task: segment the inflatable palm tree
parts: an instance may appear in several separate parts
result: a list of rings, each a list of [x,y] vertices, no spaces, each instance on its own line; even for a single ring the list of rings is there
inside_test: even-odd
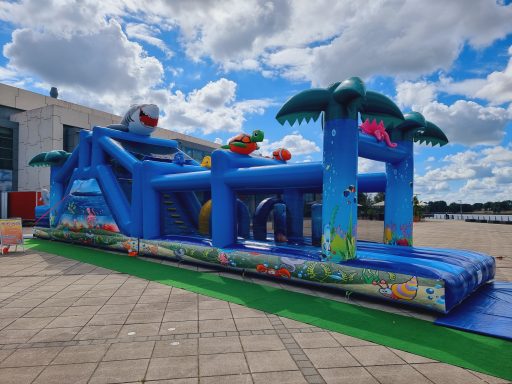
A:
[[[294,96],[281,108],[276,117],[281,124],[288,122],[291,126],[296,122],[315,120],[323,113],[323,125],[324,129],[323,144],[323,190],[322,221],[323,225],[322,242],[322,253],[326,259],[336,262],[356,258],[357,190],[358,130],[358,113],[362,106],[367,92],[364,84],[361,79],[354,77],[341,82],[335,83],[324,89],[313,89],[304,91]]]
[[[397,184],[395,188],[391,187],[394,197],[402,207],[404,196],[408,199],[411,210],[410,215],[407,209],[400,209],[398,214],[387,215],[393,222],[393,228],[403,228],[402,222],[412,223],[412,158],[412,142],[417,141],[443,145],[447,143],[446,137],[438,127],[426,121],[421,114],[413,113],[405,117],[396,105],[387,97],[376,92],[367,91],[361,79],[354,77],[341,82],[337,82],[324,89],[313,89],[304,91],[294,96],[283,105],[276,117],[281,124],[287,122],[291,125],[305,121],[316,120],[323,114],[323,191],[322,218],[323,227],[322,242],[322,253],[327,260],[337,262],[356,258],[357,218],[357,171],[359,132],[358,127],[358,112],[363,120],[378,119],[386,130],[386,137],[399,141],[399,149],[407,151],[408,155],[403,161],[398,162],[399,171],[407,175],[407,189],[403,184],[403,180],[396,180],[396,175],[391,182]],[[387,163],[388,180],[398,165]]]

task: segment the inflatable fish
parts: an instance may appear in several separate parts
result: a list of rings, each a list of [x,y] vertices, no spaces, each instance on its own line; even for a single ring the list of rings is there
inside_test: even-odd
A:
[[[284,148],[279,148],[275,150],[272,152],[273,159],[281,161],[286,161],[290,160],[292,156],[289,150],[288,150]]]
[[[109,128],[132,133],[145,136],[149,136],[155,129],[157,127],[159,115],[159,109],[157,105],[153,104],[139,104],[135,105],[132,105],[122,118],[120,124],[114,124],[107,126]]]

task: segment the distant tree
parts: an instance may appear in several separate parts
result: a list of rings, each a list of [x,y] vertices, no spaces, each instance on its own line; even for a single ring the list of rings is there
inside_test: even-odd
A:
[[[473,212],[473,206],[470,204],[462,204],[462,209],[463,213],[469,213]]]
[[[358,204],[359,204],[363,207],[367,207],[367,206],[371,205],[371,197],[366,193],[359,192],[358,195]]]
[[[451,213],[460,213],[460,204],[453,202],[455,203],[451,203],[448,207],[448,211]]]
[[[483,209],[483,205],[485,204],[482,203],[475,203],[474,205],[473,203],[472,209],[473,207],[473,211],[481,211]]]
[[[380,202],[385,201],[385,193],[383,192],[379,192],[375,194],[373,200],[373,204]]]
[[[508,200],[504,200],[506,201],[502,201],[498,203],[497,204],[498,208],[500,212],[503,211],[508,211],[512,209],[512,201]]]
[[[423,215],[424,210],[422,206],[421,206],[418,198],[416,194],[413,198],[413,216],[418,219],[421,219]]]
[[[358,192],[358,204],[360,205],[358,208],[358,213],[360,217],[365,218],[367,217],[371,208],[372,203],[372,199],[370,195],[367,193]]]
[[[483,207],[485,211],[489,211],[493,210],[494,203],[489,201],[489,202],[484,203],[483,206]]]
[[[448,206],[446,202],[441,200],[442,201],[432,201],[428,203],[429,211],[430,212],[434,213],[439,212],[437,213],[447,212],[448,210]]]

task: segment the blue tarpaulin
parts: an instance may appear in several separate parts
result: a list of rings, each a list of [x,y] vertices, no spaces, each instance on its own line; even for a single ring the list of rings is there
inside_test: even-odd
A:
[[[448,314],[438,318],[435,324],[459,329],[505,339],[512,340],[512,283],[504,282],[494,282],[483,286],[461,304],[455,308]]]

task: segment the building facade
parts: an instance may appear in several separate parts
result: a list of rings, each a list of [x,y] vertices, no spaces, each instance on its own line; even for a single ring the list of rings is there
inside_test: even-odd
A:
[[[96,126],[105,126],[120,122],[121,116],[112,114],[18,88],[0,83],[0,191],[38,191],[49,188],[49,168],[29,167],[28,163],[32,157],[39,153],[54,150],[64,150],[70,153],[76,147],[80,130],[85,129],[89,130]],[[158,128],[152,136],[177,140],[180,148],[191,157],[199,161],[220,146],[214,143],[162,128]]]

